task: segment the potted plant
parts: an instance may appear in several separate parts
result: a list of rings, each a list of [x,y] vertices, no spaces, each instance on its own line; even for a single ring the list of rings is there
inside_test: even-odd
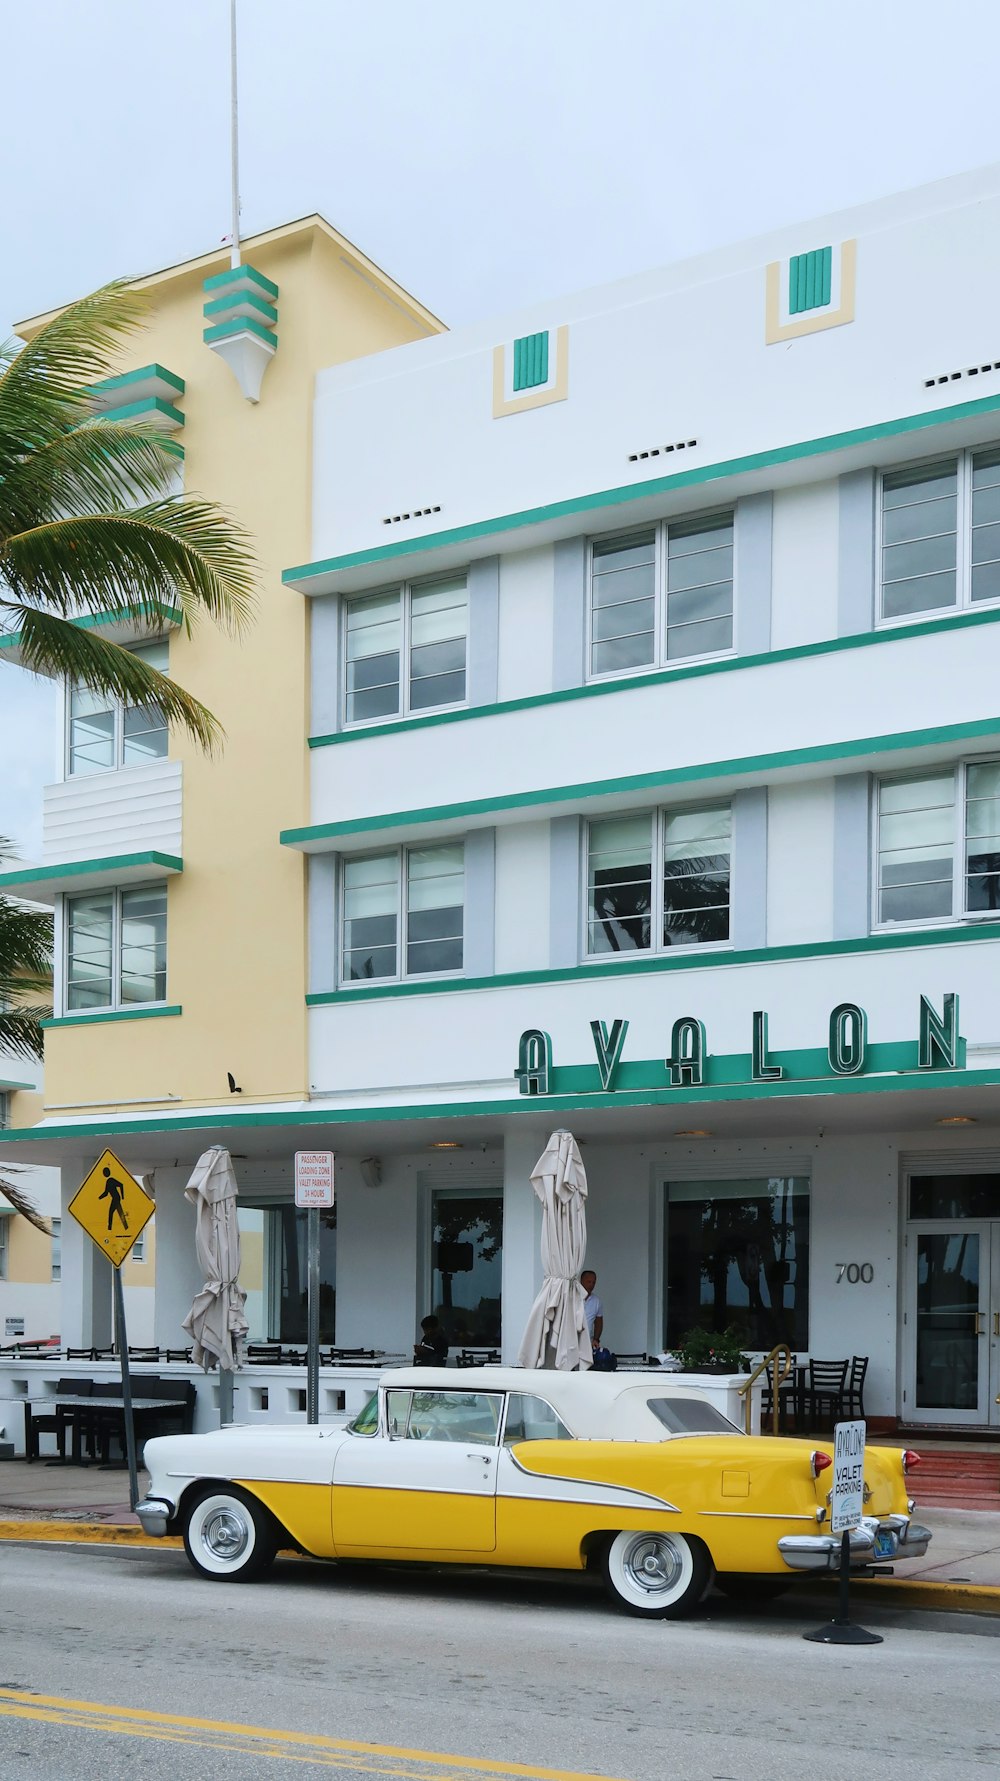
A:
[[[690,1330],[682,1337],[675,1351],[684,1371],[737,1373],[743,1370],[743,1353],[746,1343],[746,1333],[735,1324],[720,1332],[697,1327]]]

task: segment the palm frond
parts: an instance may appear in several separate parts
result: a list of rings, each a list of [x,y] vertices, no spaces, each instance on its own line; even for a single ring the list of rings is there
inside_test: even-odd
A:
[[[57,519],[0,540],[0,573],[21,602],[38,601],[64,615],[95,608],[133,616],[139,603],[168,602],[178,598],[187,619],[202,610],[238,634],[248,626],[254,603],[253,555],[243,528],[211,504],[178,495],[123,513],[113,512]]]
[[[64,676],[130,706],[154,706],[162,712],[165,720],[186,730],[209,753],[220,747],[223,733],[220,723],[204,705],[136,653],[73,624],[70,620],[30,607],[12,607],[19,620],[21,661],[28,669]],[[143,601],[136,601],[122,611],[146,621],[153,615]]]
[[[42,1060],[44,1053],[44,1034],[41,1022],[52,1017],[52,1005],[15,1005],[0,1012],[0,1049],[16,1057]]]
[[[7,1179],[0,1177],[0,1192],[17,1213],[24,1217],[38,1230],[45,1235],[51,1235],[51,1224],[43,1218],[34,1202],[24,1189]],[[8,1173],[15,1173],[19,1171],[11,1171],[8,1165]]]
[[[6,460],[0,484],[0,537],[6,537],[66,513],[100,513],[119,508],[127,509],[164,496],[177,471],[177,460],[156,429],[92,415],[16,461]]]
[[[0,369],[0,453],[5,461],[61,432],[71,411],[85,412],[89,407],[90,387],[117,369],[121,343],[140,326],[147,309],[147,300],[127,280],[117,280],[59,311],[20,351],[7,346]]]

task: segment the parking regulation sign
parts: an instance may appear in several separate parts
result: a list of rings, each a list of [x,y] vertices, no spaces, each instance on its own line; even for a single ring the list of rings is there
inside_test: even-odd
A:
[[[834,1434],[834,1463],[831,1502],[831,1531],[835,1534],[856,1528],[862,1520],[864,1493],[864,1464],[866,1425],[864,1420],[853,1420],[836,1424]]]
[[[307,1209],[331,1209],[334,1204],[334,1153],[326,1151],[301,1151],[294,1154],[294,1200],[297,1207]]]

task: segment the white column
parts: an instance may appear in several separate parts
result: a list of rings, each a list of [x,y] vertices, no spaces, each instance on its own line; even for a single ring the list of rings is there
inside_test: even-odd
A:
[[[61,1167],[61,1262],[60,1335],[63,1345],[75,1347],[109,1346],[113,1339],[112,1309],[113,1279],[111,1264],[68,1211],[68,1206],[95,1162],[99,1151],[90,1156],[81,1156],[66,1160]]]
[[[542,1285],[540,1249],[541,1206],[530,1184],[530,1176],[547,1143],[550,1127],[531,1123],[508,1128],[504,1146],[504,1198],[502,1284],[502,1359],[505,1364],[515,1364],[529,1310]]]
[[[195,1214],[193,1206],[185,1199],[183,1190],[190,1176],[190,1169],[157,1168],[155,1173],[156,1207],[155,1287],[155,1341],[161,1347],[179,1348],[190,1344],[182,1325],[203,1282],[195,1247]]]

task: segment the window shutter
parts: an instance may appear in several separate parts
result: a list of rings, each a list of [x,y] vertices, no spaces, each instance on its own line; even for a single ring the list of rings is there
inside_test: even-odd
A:
[[[549,337],[548,330],[516,339],[514,343],[513,387],[515,393],[545,384],[548,380]]]
[[[793,315],[826,306],[831,302],[832,246],[827,247],[791,257],[789,264],[789,289],[788,312]]]

